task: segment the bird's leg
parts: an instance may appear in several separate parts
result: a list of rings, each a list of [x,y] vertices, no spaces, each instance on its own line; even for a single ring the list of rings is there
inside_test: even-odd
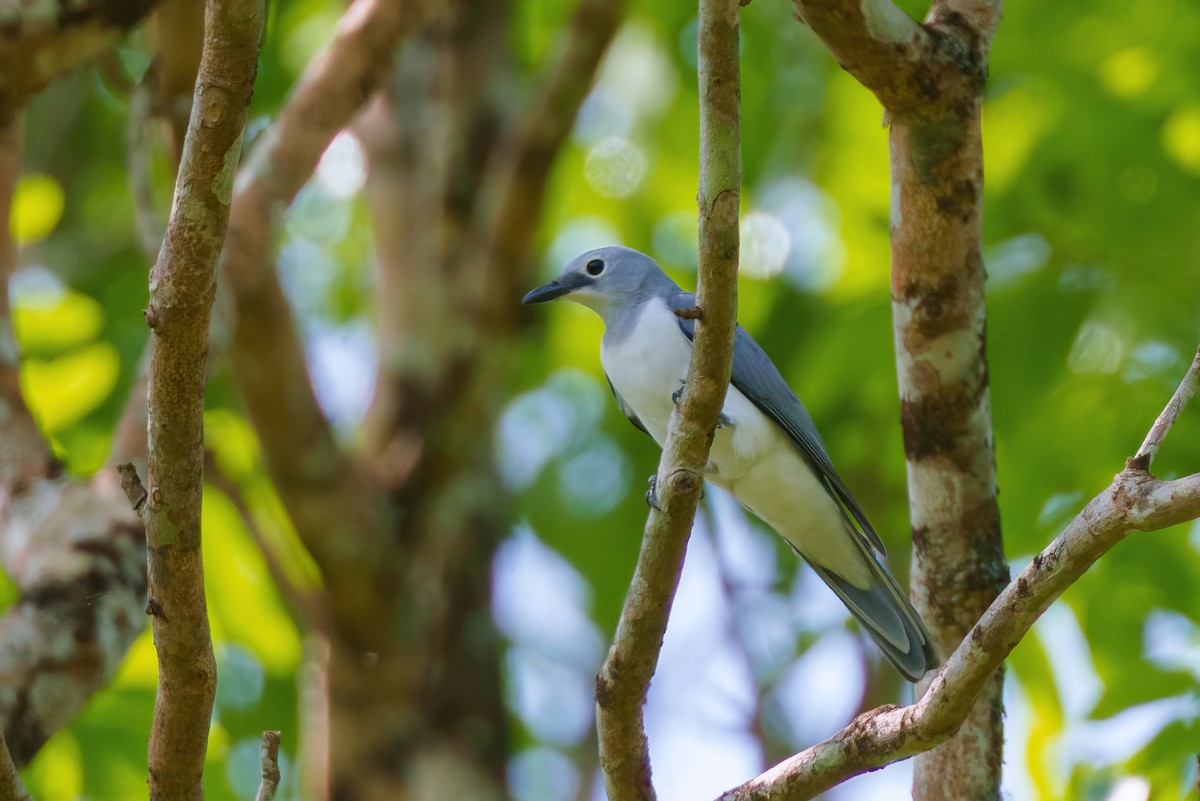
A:
[[[718,418],[716,429],[720,430],[724,428],[733,428],[735,424],[731,418],[722,411]],[[684,387],[686,382],[682,379],[680,381],[681,386],[672,395],[672,400],[675,405],[679,404],[681,400]]]

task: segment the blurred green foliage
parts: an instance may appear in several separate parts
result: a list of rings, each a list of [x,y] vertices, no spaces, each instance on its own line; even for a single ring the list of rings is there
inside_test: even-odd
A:
[[[984,117],[991,399],[1007,553],[1017,562],[1029,558],[1124,465],[1181,376],[1200,333],[1200,7],[1186,2],[1009,4],[994,49]],[[742,13],[745,256],[739,317],[780,366],[816,418],[834,459],[887,541],[896,572],[905,573],[908,531],[889,301],[889,200],[887,136],[876,100],[839,69],[783,2],[757,0]],[[143,355],[147,263],[136,236],[124,138],[130,99],[98,72],[85,67],[38,97],[28,117],[28,175],[19,186],[14,230],[24,249],[14,291],[16,328],[26,359],[22,382],[39,422],[70,470],[83,475],[100,468]],[[1144,776],[1153,799],[1189,798],[1194,782],[1200,664],[1200,527],[1185,528],[1127,540],[1063,596],[1069,614],[1027,638],[1012,655],[1010,679],[1029,710],[1015,772],[1027,775],[1030,798],[1105,798],[1121,777]],[[573,137],[558,157],[529,275],[531,286],[583,248],[615,240],[651,253],[687,288],[694,282],[697,125],[694,6],[636,0]],[[655,446],[615,412],[598,363],[599,322],[585,309],[557,307],[531,314],[509,405],[495,440],[506,479],[518,497],[520,519],[583,580],[585,607],[605,639],[615,626],[644,523],[643,480],[657,465]],[[259,731],[282,728],[285,756],[295,761],[304,634],[277,592],[237,510],[223,494],[210,490],[204,516],[210,605],[221,673],[205,790],[211,800],[253,797]],[[55,737],[27,772],[30,790],[40,800],[140,797],[156,673],[149,635],[136,645],[120,675],[71,728]],[[306,191],[282,243],[285,279],[315,350],[330,332],[362,332],[372,319],[370,233],[362,205],[317,189]],[[301,582],[314,580],[268,482],[218,355],[209,402],[208,436],[224,470],[241,487],[261,532],[292,555],[285,568]],[[272,10],[251,116],[252,133],[277,110],[307,59],[327,40],[342,3],[296,0]],[[562,0],[516,3],[511,44],[521,68],[532,73],[552,48],[572,5]],[[1147,735],[1099,759],[1087,758],[1089,737],[1114,739],[1091,724],[1167,701]],[[1155,470],[1164,477],[1200,469],[1200,415],[1189,413],[1166,443]],[[768,584],[781,597],[793,592],[797,565],[781,545]],[[514,711],[517,747],[551,746],[539,724]],[[148,58],[139,33],[122,47],[122,63],[136,76]],[[577,739],[562,751],[585,767],[590,741]],[[1088,647],[1065,653],[1061,632],[1078,629]],[[298,783],[287,762],[282,797],[293,797]],[[160,164],[157,189],[164,213],[170,190]],[[1095,684],[1093,696],[1069,700],[1073,687]],[[895,698],[896,683],[884,672],[882,698]],[[353,415],[338,421],[348,439],[354,436]],[[802,743],[766,743],[773,755]],[[800,625],[795,643],[814,639]]]

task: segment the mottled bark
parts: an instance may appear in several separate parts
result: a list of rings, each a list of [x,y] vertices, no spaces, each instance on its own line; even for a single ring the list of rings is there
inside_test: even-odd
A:
[[[21,169],[20,119],[0,130],[0,513],[0,559],[21,595],[0,620],[0,724],[17,765],[25,765],[49,737],[72,719],[91,695],[111,679],[123,654],[144,627],[145,549],[137,519],[119,499],[111,478],[82,483],[60,476],[20,392],[20,360],[9,313],[7,283],[17,256],[8,223],[14,188]]]
[[[596,703],[601,765],[610,801],[647,801],[655,798],[642,710],[658,658],[697,506],[713,436],[730,381],[736,316],[741,174],[740,127],[739,0],[699,0],[700,177],[699,194],[699,274],[696,333],[682,401],[672,415],[656,478],[657,507],[649,512],[638,560],[613,644],[596,680]]]
[[[207,6],[204,47],[172,211],[160,256],[150,275],[150,303],[145,316],[152,333],[149,384],[148,500],[142,509],[149,549],[150,608],[159,663],[159,683],[149,750],[150,799],[201,799],[201,779],[217,676],[205,603],[200,525],[203,478],[203,402],[208,349],[208,330],[215,291],[217,260],[225,239],[234,174],[239,160],[246,113],[253,89],[266,8],[255,0],[210,0]]]
[[[261,777],[259,789],[256,795],[255,801],[274,801],[281,777],[279,762],[279,752],[281,737],[281,731],[264,731],[260,753],[260,761]]]
[[[19,599],[0,619],[0,722],[17,765],[26,765],[51,735],[68,725],[92,694],[110,682],[130,645],[145,628],[145,544],[141,524],[126,504],[112,476],[104,474],[89,482],[41,481],[15,498],[0,499],[0,560],[21,593]]]
[[[847,4],[824,0],[794,0],[800,15],[826,43],[841,65],[877,95],[889,116],[892,171],[892,294],[896,350],[913,535],[912,595],[940,654],[951,653],[1010,577],[1002,546],[989,407],[981,215],[983,175],[980,114],[989,48],[1001,14],[1000,0],[938,0],[921,26],[887,0]],[[998,798],[1003,748],[1001,673],[990,678],[976,706],[956,739],[917,761],[913,795],[919,800]]]
[[[975,699],[987,689],[1005,659],[1043,612],[1102,556],[1132,531],[1151,532],[1200,518],[1200,472],[1175,481],[1160,481],[1145,470],[1178,412],[1200,388],[1200,350],[1165,413],[1159,418],[1137,456],[1127,460],[1125,469],[1068,524],[1064,531],[1011,582],[989,607],[932,680],[921,700],[907,707],[884,706],[863,714],[833,737],[794,756],[747,783],[722,795],[718,801],[806,801],[853,776],[928,751],[948,741],[978,707]]]

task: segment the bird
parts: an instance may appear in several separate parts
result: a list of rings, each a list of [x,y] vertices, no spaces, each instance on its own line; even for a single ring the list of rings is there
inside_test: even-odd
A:
[[[886,548],[834,466],[811,416],[759,344],[739,324],[735,332],[732,375],[712,443],[704,478],[726,491],[783,537],[840,599],[893,666],[909,681],[916,682],[939,662],[928,629],[884,563]],[[539,304],[559,299],[578,303],[598,313],[605,327],[600,349],[600,360],[617,405],[631,423],[663,447],[673,407],[679,402],[689,366],[694,330],[695,295],[680,288],[650,256],[626,247],[610,246],[586,251],[569,262],[557,278],[525,294],[522,304]],[[655,504],[653,479],[646,501]]]

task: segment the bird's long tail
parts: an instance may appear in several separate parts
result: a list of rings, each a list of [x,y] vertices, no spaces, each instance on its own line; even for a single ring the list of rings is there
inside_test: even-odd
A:
[[[913,682],[918,681],[926,671],[937,666],[939,661],[929,633],[919,615],[886,567],[872,554],[864,549],[863,556],[869,568],[871,581],[868,589],[861,589],[835,573],[810,561],[811,567],[839,597],[900,673]]]

